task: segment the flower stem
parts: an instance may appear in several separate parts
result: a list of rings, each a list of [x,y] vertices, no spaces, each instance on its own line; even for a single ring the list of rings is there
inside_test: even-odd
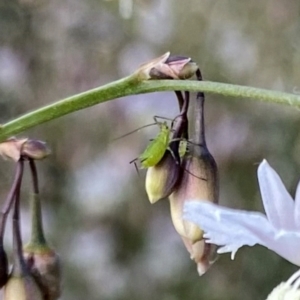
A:
[[[23,255],[22,246],[22,242],[20,224],[20,194],[22,175],[19,180],[18,184],[16,188],[15,197],[13,216],[13,269],[12,274],[15,276],[23,276],[28,272]],[[21,173],[23,173],[23,169],[24,163],[23,159],[21,158],[19,162],[21,167]]]
[[[208,93],[220,94],[226,96],[245,98],[250,98],[266,102],[279,103],[297,107],[300,107],[300,96],[293,94],[274,91],[250,87],[206,81],[178,80],[153,80],[141,81],[135,73],[129,76],[105,85],[64,99],[31,112],[10,121],[0,127],[0,142],[11,136],[22,132],[35,126],[85,108],[104,102],[121,97],[130,95],[162,91],[177,91],[182,90],[194,92],[202,91]]]
[[[13,183],[8,195],[5,201],[2,209],[0,213],[0,246],[3,246],[4,231],[5,231],[6,222],[8,214],[9,213],[13,203],[15,197],[16,191],[18,188],[22,179],[23,173],[23,160],[19,160],[17,163],[17,167],[16,169]]]
[[[194,143],[200,146],[200,148],[206,148],[205,130],[204,113],[204,107],[205,97],[203,92],[198,92],[197,95],[195,103],[194,111],[195,117],[195,121],[194,134],[193,139]]]
[[[30,201],[31,209],[31,216],[32,220],[31,229],[31,237],[30,241],[28,245],[26,245],[26,249],[30,248],[43,247],[47,248],[48,247],[44,235],[42,220],[42,213],[41,202],[39,196],[38,177],[36,167],[34,160],[30,159],[29,158],[29,163],[32,177],[33,191],[33,195],[32,193]]]

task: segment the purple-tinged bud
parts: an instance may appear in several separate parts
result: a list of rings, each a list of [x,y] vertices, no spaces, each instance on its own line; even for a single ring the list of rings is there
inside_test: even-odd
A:
[[[34,279],[30,273],[26,265],[22,252],[22,241],[20,229],[19,215],[20,189],[21,183],[20,181],[16,190],[13,215],[13,266],[11,274],[4,288],[4,295],[3,300],[45,300],[39,287],[37,283]]]
[[[53,300],[58,299],[61,293],[61,266],[59,257],[57,253],[50,249],[46,247],[43,250],[43,247],[33,247],[29,245],[24,248],[23,252],[26,263],[31,273],[36,281],[39,285],[43,293],[45,299],[49,300]]]
[[[151,60],[150,61],[143,64],[137,69],[135,73],[137,77],[140,81],[152,79],[150,73],[152,69],[157,69],[159,70],[164,69],[165,65],[164,67],[165,62],[170,55],[170,52],[168,52],[159,57]]]
[[[192,77],[196,72],[199,68],[197,64],[188,57],[182,56],[168,56],[170,57],[166,60],[166,64],[172,69],[174,73],[177,78],[173,77],[173,79],[187,79]]]
[[[4,158],[8,158],[14,160],[16,163],[20,158],[21,154],[21,150],[24,144],[28,139],[24,138],[25,139],[17,139],[13,137],[1,143],[0,144],[0,155]]]
[[[36,160],[41,160],[48,156],[51,152],[49,148],[47,146],[45,142],[38,140],[28,139],[22,146],[21,151],[21,155]]]
[[[30,241],[23,249],[23,254],[25,261],[27,267],[39,285],[43,293],[45,299],[50,300],[58,299],[61,293],[61,268],[59,256],[54,250],[49,247],[45,238],[42,221],[42,209],[39,194],[33,193],[30,200],[31,204],[32,224],[31,237]],[[32,169],[32,174],[35,175],[35,169],[34,165],[31,165]],[[35,186],[37,186],[36,182]]]
[[[183,220],[183,207],[185,202],[191,200],[218,202],[218,179],[216,163],[210,153],[204,150],[202,156],[186,155],[184,158],[181,166],[183,170],[182,175],[174,191],[170,196],[171,215],[175,228],[180,235],[189,239],[194,243],[202,239],[203,235],[203,231],[195,224],[189,221]]]
[[[175,228],[183,239],[187,248],[191,254],[192,258],[196,261],[198,267],[198,271],[200,275],[204,273],[213,262],[211,258],[216,251],[216,245],[207,245],[203,239],[204,232],[195,223],[187,221],[183,219],[183,212],[184,204],[188,201],[210,201],[216,203],[218,202],[219,187],[218,172],[216,162],[206,146],[204,120],[204,93],[198,92],[194,108],[195,119],[193,137],[193,144],[189,146],[188,152],[186,152],[182,160],[182,167],[183,171],[181,176],[173,193],[169,196],[172,220]],[[200,81],[202,77],[199,68],[197,71],[197,77]]]
[[[191,58],[183,56],[170,56],[170,52],[168,52],[163,55],[148,62],[140,66],[136,73],[139,79],[140,80],[159,79],[157,80],[164,79],[186,79],[191,77],[195,74],[198,69],[197,64],[191,60]]]

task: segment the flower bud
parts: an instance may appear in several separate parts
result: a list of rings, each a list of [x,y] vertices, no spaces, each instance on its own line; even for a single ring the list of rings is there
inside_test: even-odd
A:
[[[16,276],[12,275],[9,279],[7,283],[4,288],[4,295],[3,300],[44,300],[44,299],[40,290],[37,284],[33,278],[29,275],[21,276]]]
[[[169,56],[169,57],[165,62],[150,69],[149,74],[151,79],[187,79],[193,76],[198,68],[197,64],[191,61],[191,58],[180,56]]]
[[[25,139],[17,139],[13,137],[1,143],[0,144],[0,155],[4,158],[8,158],[13,160],[16,162],[20,159],[21,151],[22,148],[24,144],[28,139],[24,138]]]
[[[39,140],[35,140],[29,139],[22,145],[21,153],[22,155],[30,158],[36,160],[41,160],[48,156],[51,152],[49,148],[47,146],[45,142]]]
[[[189,239],[182,237],[184,243],[191,256],[190,256],[197,264],[197,270],[199,275],[202,276],[217,259],[218,258],[218,254],[216,252],[216,246],[211,244],[206,244],[204,240],[198,241],[196,243],[192,243]]]
[[[169,57],[166,61],[166,63],[174,72],[178,79],[187,79],[193,76],[199,68],[198,65],[189,58],[184,56],[169,56]]]
[[[175,228],[180,235],[189,239],[194,243],[202,239],[203,235],[203,231],[195,224],[191,222],[183,220],[183,206],[186,201],[192,200],[196,200],[200,201],[205,200],[207,201],[218,202],[218,182],[217,167],[213,158],[206,148],[202,147],[203,153],[199,156],[194,154],[185,156],[182,163],[182,175],[174,191],[170,196],[171,215]],[[196,148],[201,146],[192,146]]]
[[[30,200],[31,208],[32,224],[31,237],[30,241],[23,249],[23,254],[27,269],[28,269],[39,285],[43,293],[45,299],[50,300],[54,300],[59,298],[61,291],[60,285],[61,283],[61,270],[59,256],[48,245],[44,235],[42,220],[42,208],[39,194],[33,193]],[[31,173],[35,174],[35,171]]]
[[[170,56],[170,52],[168,52],[163,55],[148,62],[140,66],[140,68],[136,71],[137,77],[138,75],[139,80],[160,79],[186,79],[191,77],[195,74],[198,69],[198,65],[194,62],[189,57],[181,56]]]
[[[143,64],[137,69],[135,73],[139,81],[153,79],[150,74],[150,71],[153,69],[162,69],[164,66],[164,64],[167,59],[170,55],[170,52],[168,52],[159,57],[151,60],[150,61]]]
[[[61,269],[60,260],[58,254],[54,251],[46,247],[45,249],[37,247],[38,248],[30,247],[30,245],[25,246],[23,253],[25,261],[31,273],[39,285],[43,293],[45,299],[49,300],[53,300],[58,299],[61,293]]]
[[[172,193],[177,182],[179,177],[180,171],[180,163],[176,162],[174,158],[169,150],[167,150],[164,155],[160,162],[156,165],[147,169],[146,180],[145,186],[149,201],[153,204],[159,200],[168,197]]]
[[[8,262],[6,253],[4,249],[3,245],[0,244],[0,288],[1,288],[6,284],[8,277]]]

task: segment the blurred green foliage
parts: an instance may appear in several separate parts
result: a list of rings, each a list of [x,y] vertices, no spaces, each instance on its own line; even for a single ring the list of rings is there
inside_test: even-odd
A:
[[[260,247],[242,249],[233,262],[228,255],[222,255],[206,274],[200,278],[181,241],[171,224],[168,201],[162,201],[152,206],[147,200],[143,184],[144,173],[140,178],[128,162],[139,155],[149,139],[154,136],[156,128],[148,129],[114,142],[113,139],[135,128],[151,122],[153,114],[174,117],[177,112],[177,104],[172,93],[156,93],[149,95],[132,96],[96,106],[40,126],[23,134],[46,141],[53,151],[52,157],[38,164],[45,214],[45,229],[49,239],[60,254],[64,265],[63,299],[116,300],[154,299],[167,300],[187,299],[232,300],[264,299],[273,287],[293,273],[295,267],[268,250]],[[71,0],[2,0],[0,4],[0,122],[4,122],[30,110],[62,98],[103,84],[129,74],[140,64],[169,50],[174,54],[190,55],[200,66],[205,78],[209,80],[300,93],[300,38],[300,2],[295,0],[285,1],[192,0],[185,2],[178,0]],[[218,163],[221,179],[220,203],[232,207],[256,210],[262,210],[256,177],[257,164],[264,158],[276,169],[292,194],[299,179],[300,113],[298,109],[276,105],[230,99],[214,95],[207,95],[206,108],[207,139],[209,148]],[[0,195],[3,200],[11,182],[12,163],[1,161],[0,174]],[[28,238],[28,204],[25,196],[23,202],[23,239]]]

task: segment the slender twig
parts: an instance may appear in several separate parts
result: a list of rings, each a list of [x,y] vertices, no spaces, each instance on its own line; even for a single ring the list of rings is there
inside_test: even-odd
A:
[[[16,191],[21,182],[23,174],[23,167],[24,163],[22,159],[17,162],[17,166],[16,169],[13,183],[5,201],[4,205],[1,211],[0,220],[0,242],[3,242],[3,238],[5,229],[6,222],[8,214],[12,206],[15,197]]]
[[[20,193],[22,178],[22,176],[21,176],[16,188],[15,193],[14,209],[13,214],[13,262],[14,260],[13,267],[13,274],[16,276],[20,276],[27,272],[27,269],[23,255],[22,239],[21,235],[20,222]],[[24,162],[22,157],[19,162],[23,170],[23,166]]]
[[[29,159],[29,163],[32,177],[33,190],[33,194],[30,201],[31,209],[31,216],[32,220],[31,229],[31,239],[29,245],[32,246],[45,246],[47,245],[46,240],[44,235],[42,217],[42,211],[41,202],[39,196],[38,176],[36,167],[35,162],[33,159]]]
[[[291,106],[300,107],[300,96],[293,94],[237,85],[205,81],[179,80],[153,80],[139,81],[136,75],[132,75],[122,79],[88,91],[75,95],[28,113],[5,124],[0,128],[0,142],[13,135],[20,133],[35,126],[85,108],[104,102],[121,97],[130,95],[162,91],[176,91],[183,90],[192,92],[196,92],[200,91],[208,93],[220,94],[225,96],[236,97],[240,99],[249,98],[255,99],[260,101],[285,104]]]
[[[35,162],[33,159],[29,159],[29,163],[32,177],[33,191],[34,194],[39,194],[39,189],[38,178],[37,171],[36,167]]]

